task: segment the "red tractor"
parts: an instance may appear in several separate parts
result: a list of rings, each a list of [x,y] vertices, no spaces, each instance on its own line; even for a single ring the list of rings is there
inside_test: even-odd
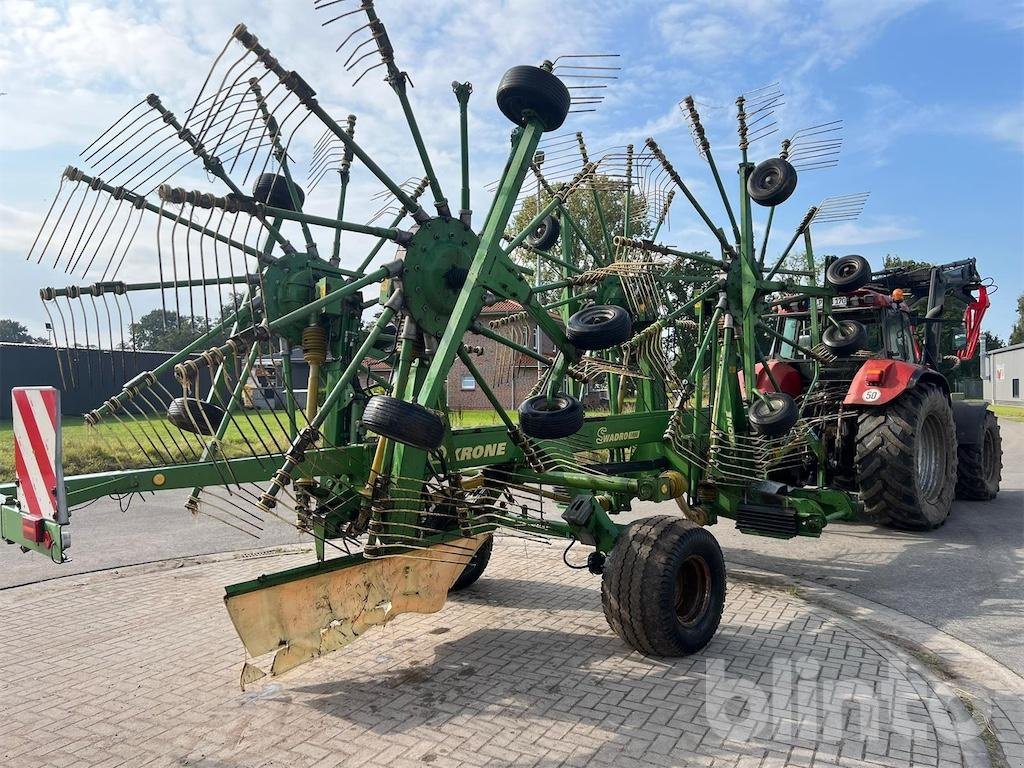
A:
[[[758,369],[758,388],[766,392],[781,390],[799,401],[801,417],[813,417],[822,447],[816,465],[801,470],[823,473],[834,485],[859,492],[867,519],[906,529],[927,530],[944,524],[954,499],[991,500],[998,492],[1001,474],[1001,444],[997,419],[985,403],[953,399],[946,373],[975,355],[981,331],[981,322],[990,300],[973,258],[935,267],[889,269],[874,273],[863,256],[845,256],[826,263],[826,281],[840,294],[826,306],[805,297],[781,297],[768,317],[776,332],[769,357]],[[942,355],[943,316],[948,298],[955,296],[966,303],[962,325],[951,337],[954,354]],[[784,482],[800,482],[800,477],[779,477]]]

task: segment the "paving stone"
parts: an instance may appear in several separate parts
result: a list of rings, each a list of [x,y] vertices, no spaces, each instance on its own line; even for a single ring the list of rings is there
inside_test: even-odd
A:
[[[4,768],[168,766],[274,768],[382,766],[560,766],[565,765],[742,767],[959,765],[984,758],[975,743],[962,748],[951,704],[921,669],[897,661],[876,638],[850,621],[779,590],[733,582],[719,634],[700,655],[681,660],[647,659],[631,650],[609,631],[601,612],[598,577],[563,567],[560,551],[535,543],[499,539],[487,575],[435,615],[403,615],[345,649],[242,692],[237,676],[245,656],[221,603],[222,585],[308,562],[306,554],[222,561],[168,571],[91,576],[0,591],[0,709],[0,763]],[[991,705],[993,726],[1014,734],[1005,747],[1011,761],[1022,753],[1020,700],[1009,694]],[[46,653],[26,660],[25,647],[46,648]]]

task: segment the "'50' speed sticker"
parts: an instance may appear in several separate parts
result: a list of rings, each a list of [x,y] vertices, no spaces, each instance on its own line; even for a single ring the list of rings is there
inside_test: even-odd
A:
[[[878,400],[881,396],[881,391],[876,388],[869,388],[863,392],[862,396],[862,400],[866,402],[873,402]]]

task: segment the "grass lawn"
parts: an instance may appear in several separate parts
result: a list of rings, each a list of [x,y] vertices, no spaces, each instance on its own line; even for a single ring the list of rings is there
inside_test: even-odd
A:
[[[129,468],[150,466],[150,455],[159,463],[165,461],[153,444],[163,451],[164,445],[174,455],[180,457],[171,440],[171,434],[189,458],[196,456],[201,449],[200,443],[194,439],[188,441],[191,448],[184,447],[185,439],[179,431],[169,425],[165,429],[162,418],[154,417],[148,420],[148,426],[140,427],[112,420],[99,427],[93,428],[86,425],[81,417],[64,416],[62,420],[64,467],[65,476],[114,470],[122,467]],[[269,412],[247,411],[248,419],[242,416],[233,421],[225,436],[223,451],[229,457],[252,455],[243,437],[248,439],[262,454],[273,448],[275,435],[280,445],[287,444],[287,422],[284,414],[280,414],[281,426]],[[14,438],[11,420],[0,421],[0,483],[14,480]],[[148,440],[140,431],[150,434]],[[263,442],[256,436],[262,434]]]
[[[145,438],[139,435],[139,429],[113,420],[98,428],[89,428],[80,417],[64,416],[63,421],[64,470],[66,475],[84,474],[114,470],[122,466],[128,468],[149,466],[147,455],[155,457],[159,455]],[[287,419],[283,412],[276,418],[267,411],[247,411],[245,416],[238,416],[229,428],[223,444],[224,453],[230,457],[252,455],[245,438],[261,453],[274,449],[274,438],[280,446],[287,443]],[[15,475],[13,426],[10,420],[0,421],[0,483],[12,481]],[[498,415],[492,410],[471,410],[451,414],[454,428],[488,426],[500,423]],[[155,416],[145,429],[158,447],[162,448],[158,434],[173,452],[168,432]],[[171,433],[180,444],[186,442],[177,430],[170,426]],[[132,436],[133,432],[147,450],[143,451]],[[191,439],[190,444],[198,451],[199,443]],[[186,448],[186,456],[195,455]]]
[[[988,407],[1001,419],[1005,419],[1017,421],[1024,421],[1024,407],[1005,405],[999,405],[993,404]]]

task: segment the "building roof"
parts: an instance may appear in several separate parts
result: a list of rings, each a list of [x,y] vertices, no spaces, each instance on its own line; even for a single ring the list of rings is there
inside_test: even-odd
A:
[[[1012,351],[1024,349],[1024,343],[1019,343],[993,349],[987,349],[986,354],[990,355]]]
[[[517,313],[523,310],[523,306],[517,301],[509,299],[504,299],[488,307],[484,307],[480,314],[483,315],[505,315]]]

